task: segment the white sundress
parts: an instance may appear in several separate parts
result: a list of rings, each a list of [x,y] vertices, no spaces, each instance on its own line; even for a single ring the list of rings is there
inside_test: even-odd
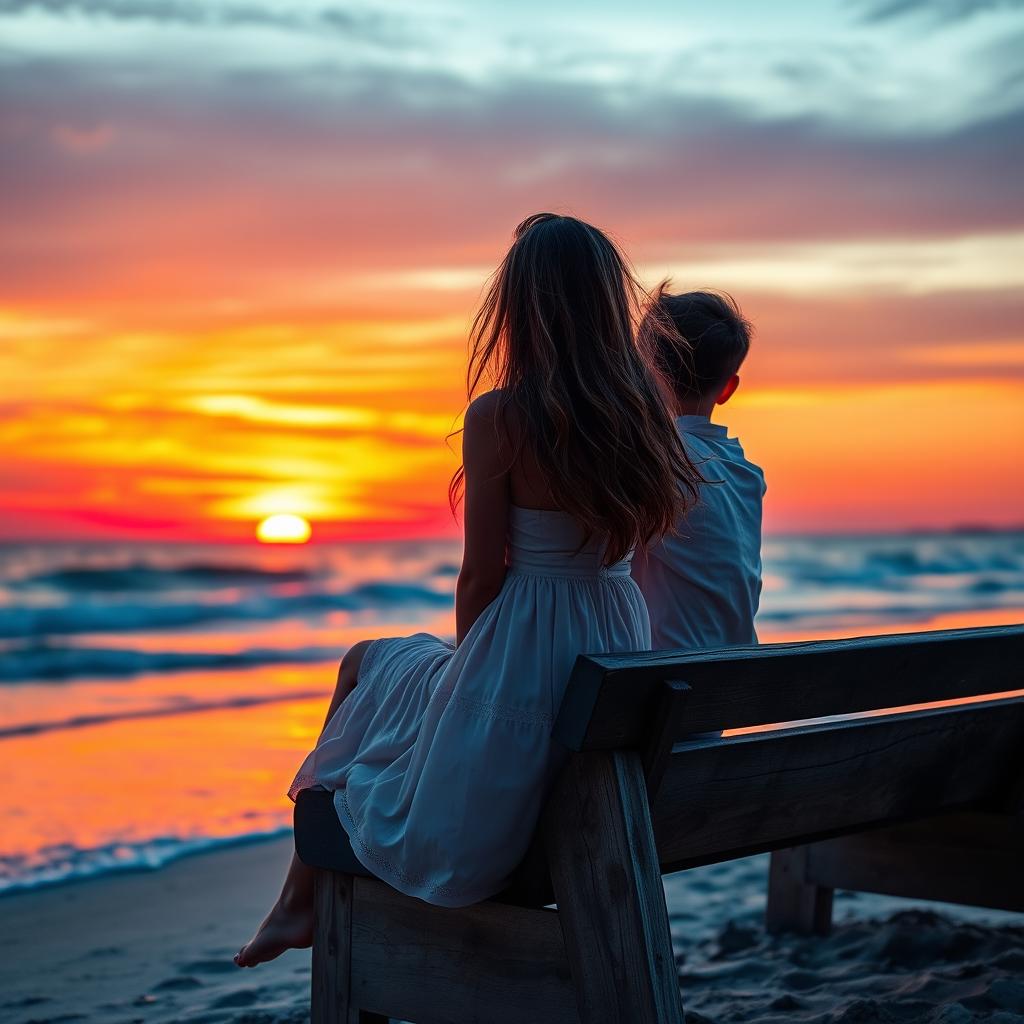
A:
[[[294,780],[288,795],[319,785],[333,791],[335,808],[358,860],[375,875],[402,892],[440,906],[466,906],[499,893],[526,852],[548,787],[568,755],[551,737],[552,725],[577,654],[650,649],[650,625],[642,595],[630,575],[629,558],[607,568],[601,565],[601,544],[592,542],[579,552],[580,529],[566,513],[511,507],[508,574],[497,597],[486,607],[458,648],[427,633],[373,641],[365,653],[355,690],[342,702]]]

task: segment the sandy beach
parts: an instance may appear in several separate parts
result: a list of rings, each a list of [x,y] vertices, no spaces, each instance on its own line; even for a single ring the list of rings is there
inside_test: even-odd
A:
[[[308,1019],[309,952],[295,951],[254,971],[238,971],[229,958],[261,917],[290,853],[290,839],[243,844],[183,859],[157,871],[122,874],[4,897],[0,904],[0,1019],[11,1024],[53,1024],[73,1021],[117,1024],[186,1021],[231,1024],[297,1024]],[[981,1020],[1009,1024],[1024,1021],[1024,921],[1014,915],[845,894],[837,895],[836,928],[828,940],[765,936],[761,923],[767,860],[763,856],[696,870],[666,879],[674,942],[689,1024],[726,1021],[960,1024]]]
[[[302,1021],[308,1017],[309,951],[293,951],[257,972],[240,971],[230,958],[259,921],[291,855],[290,838],[229,847],[177,861],[161,869],[115,875],[9,896],[0,901],[0,1019],[19,1024],[35,1021],[151,1022],[190,1021]]]

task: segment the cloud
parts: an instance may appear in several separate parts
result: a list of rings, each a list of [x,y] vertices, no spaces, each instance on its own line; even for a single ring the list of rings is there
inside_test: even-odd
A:
[[[94,126],[77,126],[62,124],[56,125],[53,130],[53,138],[56,143],[72,153],[79,154],[89,154],[103,149],[111,143],[114,137],[114,131],[110,125],[101,123]]]
[[[391,46],[402,44],[410,38],[398,19],[370,9],[330,7],[303,8],[296,5],[276,7],[251,3],[219,3],[184,0],[0,0],[0,16],[15,16],[35,13],[80,19],[201,28],[264,28],[303,33],[339,33],[365,41]]]
[[[945,294],[916,297],[871,292],[858,295],[783,296],[734,288],[734,294],[755,325],[755,340],[746,374],[757,386],[801,391],[818,386],[862,387],[872,384],[906,385],[929,381],[965,382],[970,380],[1024,383],[1024,361],[1021,348],[1021,325],[1024,321],[1024,298],[1019,290],[985,293],[949,292]],[[727,280],[675,278],[674,287],[679,291],[707,286],[734,287]]]
[[[799,296],[822,294],[834,296],[850,293],[932,295],[953,292],[1006,292],[1024,288],[1024,232],[904,241],[892,237],[851,241],[718,247],[670,269],[673,275],[690,280],[724,281],[728,287]]]
[[[964,20],[986,12],[1005,11],[1015,12],[1024,9],[1023,0],[855,0],[854,6],[860,9],[862,19],[869,23],[879,23],[908,16],[923,16],[937,23],[950,23]]]
[[[192,306],[287,308],[333,305],[355,315],[361,308],[381,312],[380,300],[344,284],[358,273],[377,275],[399,268],[439,275],[454,267],[495,265],[516,221],[539,208],[571,209],[616,232],[639,260],[691,262],[700,246],[941,239],[1024,229],[1024,202],[1015,171],[1024,161],[1024,113],[1016,112],[943,132],[904,136],[837,130],[806,117],[767,122],[731,104],[675,97],[625,104],[587,85],[562,85],[557,90],[519,79],[481,87],[439,72],[319,66],[292,76],[207,71],[185,78],[124,63],[104,67],[37,59],[0,66],[0,91],[7,114],[0,129],[0,185],[12,211],[0,242],[8,295],[19,304],[46,303],[54,293],[76,310],[102,305],[131,317],[159,307],[162,316]],[[440,309],[421,296],[420,314]]]
[[[431,74],[488,90],[524,81],[546,89],[585,87],[618,105],[658,107],[664,99],[716,100],[766,120],[806,116],[847,128],[861,126],[915,133],[975,120],[982,87],[997,101],[993,70],[972,56],[979,32],[961,40],[952,33],[921,35],[908,47],[901,28],[864,19],[882,5],[859,5],[863,17],[851,24],[842,6],[826,4],[815,19],[795,21],[782,9],[781,33],[773,20],[770,32],[757,19],[716,25],[703,16],[684,34],[660,31],[662,20],[641,7],[628,15],[608,13],[568,34],[556,9],[539,4],[516,15],[514,7],[485,16],[470,5],[413,5],[391,1],[368,5],[262,3],[257,0],[217,3],[200,0],[45,0],[1,4],[0,17],[9,53],[112,67],[134,54],[140,66],[130,70],[137,82],[170,70],[179,80],[204,79],[217,72],[276,74],[278,88],[287,91],[317,66],[341,80],[354,68],[372,69],[400,80],[405,72],[416,72],[409,81]],[[430,93],[418,100],[431,104]]]

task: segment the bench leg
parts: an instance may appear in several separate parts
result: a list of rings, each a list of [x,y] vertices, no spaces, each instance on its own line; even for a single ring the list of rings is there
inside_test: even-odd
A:
[[[1020,869],[1024,861],[1024,818],[986,811],[961,811],[809,844],[805,880],[821,887],[880,893],[907,898],[933,900],[1024,912],[1024,878]]]
[[[641,757],[635,752],[601,751],[573,755],[547,804],[542,826],[569,964],[576,992],[579,1020],[592,1024],[683,1024],[683,1012],[661,876],[654,840]]]
[[[769,932],[793,931],[805,934],[827,935],[832,926],[833,889],[807,881],[808,846],[799,846],[772,852],[771,857],[766,914],[766,927]]]
[[[360,1010],[351,1006],[351,939],[353,880],[351,875],[320,870],[315,875],[315,920],[312,956],[311,1024],[388,1024],[388,1017]]]

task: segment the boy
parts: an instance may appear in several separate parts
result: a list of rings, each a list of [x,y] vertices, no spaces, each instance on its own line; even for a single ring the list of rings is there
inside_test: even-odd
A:
[[[739,369],[749,350],[751,327],[731,297],[705,292],[669,295],[663,290],[658,300],[661,311],[672,319],[677,332],[689,345],[660,340],[658,353],[665,376],[667,402],[688,452],[707,482],[701,485],[698,503],[672,533],[635,554],[632,571],[650,609],[653,649],[688,649],[757,643],[754,624],[761,588],[761,513],[765,485],[762,470],[747,460],[738,440],[727,436],[727,427],[709,422],[714,406],[726,403],[739,386]]]

